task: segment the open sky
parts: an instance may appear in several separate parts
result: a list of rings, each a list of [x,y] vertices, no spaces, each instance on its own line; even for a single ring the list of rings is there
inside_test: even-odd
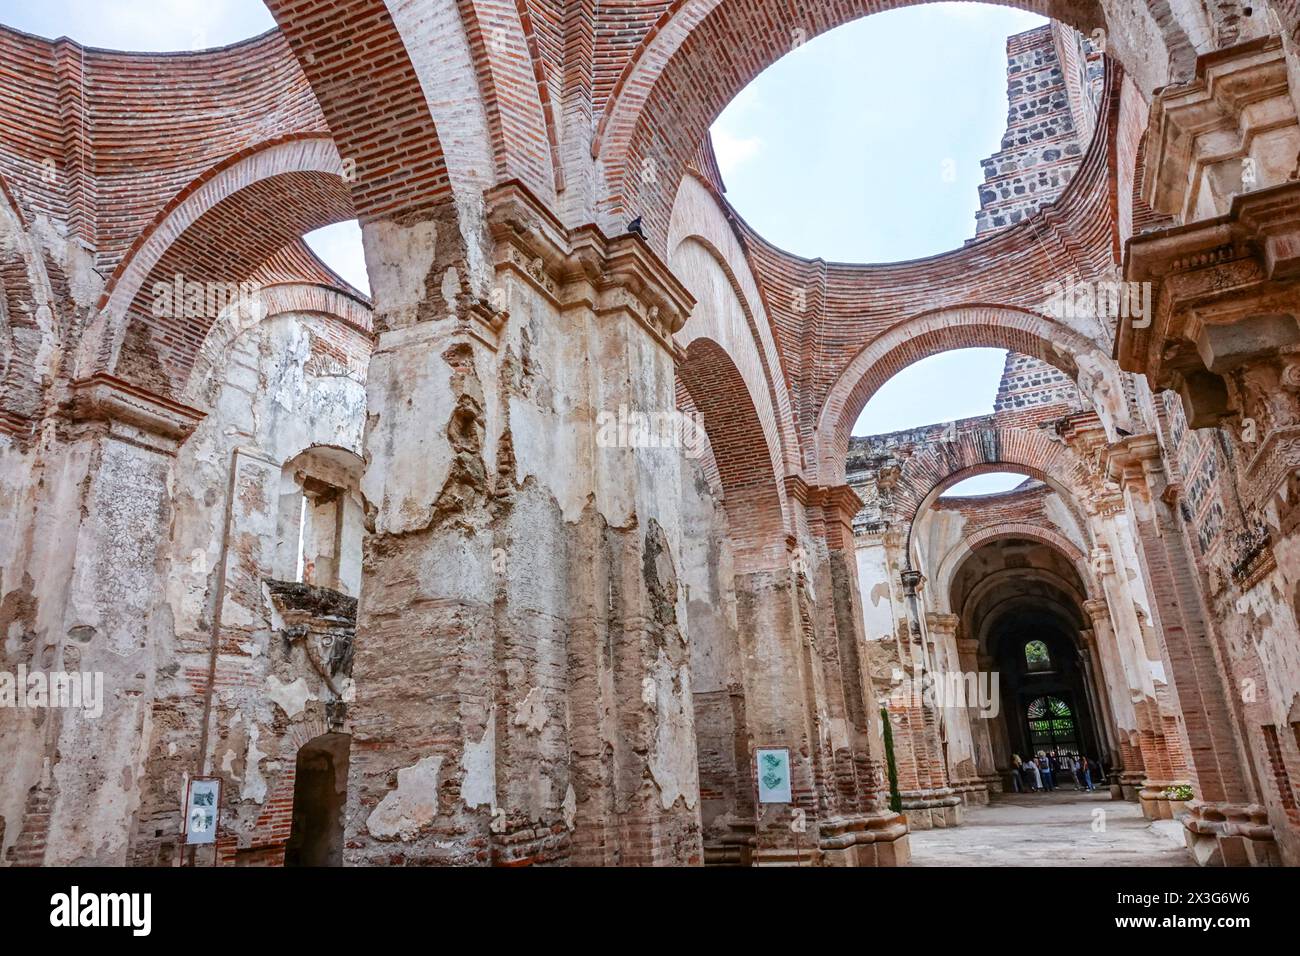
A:
[[[1006,122],[1005,37],[1045,23],[1041,17],[987,4],[939,3],[876,14],[803,43],[759,76],[719,117],[711,130],[730,201],[767,239],[798,255],[838,261],[895,261],[932,255],[961,245],[973,233],[981,160],[996,150]],[[0,23],[50,38],[66,35],[89,46],[160,52],[218,47],[262,33],[275,25],[262,0],[0,0]],[[876,394],[855,426],[855,434],[881,433],[990,412],[1005,354],[997,349],[969,349],[939,355],[905,369]],[[357,224],[345,222],[311,234],[307,242],[337,272],[362,291],[369,291]],[[987,475],[952,490],[979,494],[1014,486],[1022,478]]]

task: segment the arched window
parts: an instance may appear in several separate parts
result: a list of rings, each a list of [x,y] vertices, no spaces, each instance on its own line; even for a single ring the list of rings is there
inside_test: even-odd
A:
[[[1045,642],[1038,640],[1033,640],[1026,643],[1024,647],[1024,652],[1026,664],[1029,670],[1034,671],[1051,670],[1051,662],[1049,652]]]
[[[1030,734],[1031,752],[1036,753],[1040,751],[1066,753],[1078,753],[1080,748],[1074,719],[1070,706],[1059,697],[1045,696],[1034,700],[1028,705],[1026,713]]]
[[[364,524],[364,510],[358,488],[363,464],[359,457],[347,450],[326,446],[313,446],[289,461],[282,470],[275,577],[279,580],[299,582],[332,589],[354,597],[359,593],[361,568],[361,543]]]

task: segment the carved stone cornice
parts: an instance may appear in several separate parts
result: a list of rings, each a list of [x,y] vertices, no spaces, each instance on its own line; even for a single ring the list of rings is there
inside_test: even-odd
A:
[[[172,455],[205,417],[205,412],[161,396],[103,372],[91,377],[71,383],[67,400],[61,406],[62,415],[71,426],[98,423],[106,424],[108,433],[117,438]]]
[[[1145,374],[1153,390],[1177,389],[1193,427],[1211,426],[1233,411],[1221,376],[1263,355],[1300,346],[1300,325],[1294,316],[1300,289],[1300,184],[1298,180],[1235,197],[1227,215],[1130,238],[1126,252],[1125,277],[1128,282],[1152,282],[1153,315],[1145,325],[1121,320],[1116,341],[1116,356],[1122,369]]]
[[[628,314],[668,352],[675,353],[672,335],[683,327],[695,304],[692,295],[641,237],[632,233],[610,238],[592,223],[569,230],[521,183],[513,179],[486,192],[488,229],[494,244],[494,263],[498,272],[509,271],[551,300],[558,310],[585,308],[599,315]]]
[[[1288,84],[1287,65],[1281,37],[1269,35],[1199,56],[1192,81],[1165,88],[1152,99],[1146,143],[1145,175],[1141,187],[1143,197],[1154,210],[1187,223],[1223,214],[1233,194],[1286,181],[1300,151],[1300,133]]]

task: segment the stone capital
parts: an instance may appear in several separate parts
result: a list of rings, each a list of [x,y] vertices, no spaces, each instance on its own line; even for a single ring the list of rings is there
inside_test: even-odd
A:
[[[1083,602],[1083,608],[1093,623],[1095,632],[1109,631],[1110,627],[1109,609],[1106,601],[1099,599],[1090,599]]]
[[[961,619],[955,614],[931,611],[926,614],[927,629],[931,635],[945,634],[950,635],[955,635]]]
[[[105,373],[99,373],[88,378],[73,382],[69,388],[69,396],[63,405],[63,411],[73,426],[90,423],[102,423],[113,437],[172,455],[204,418],[206,413]]]
[[[693,296],[641,236],[631,233],[609,238],[593,223],[568,230],[524,184],[512,179],[486,192],[488,229],[493,240],[497,273],[510,272],[551,300],[559,310],[586,308],[599,315],[628,314],[669,352],[675,352],[672,336],[683,327],[695,304]]]

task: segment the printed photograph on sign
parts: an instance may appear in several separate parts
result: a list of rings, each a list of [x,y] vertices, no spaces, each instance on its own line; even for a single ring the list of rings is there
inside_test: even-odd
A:
[[[789,750],[787,748],[756,749],[758,792],[759,803],[792,803]]]
[[[220,804],[220,780],[215,778],[196,778],[190,782],[186,810],[185,831],[187,844],[193,845],[214,843],[216,837],[218,808]]]

